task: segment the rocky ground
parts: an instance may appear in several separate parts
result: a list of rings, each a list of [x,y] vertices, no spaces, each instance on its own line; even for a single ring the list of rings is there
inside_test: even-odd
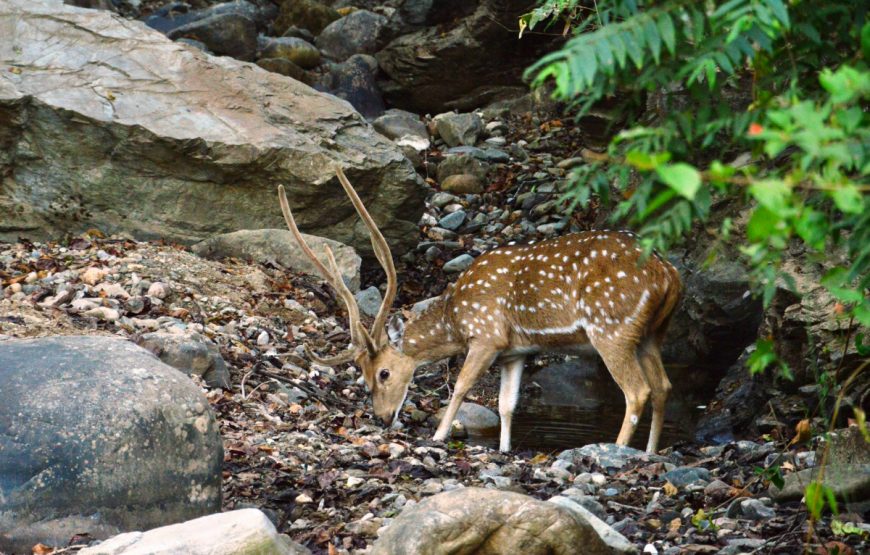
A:
[[[811,529],[799,494],[783,497],[758,470],[779,465],[789,483],[817,461],[814,445],[792,445],[759,437],[718,446],[679,444],[653,455],[605,444],[560,453],[525,451],[506,454],[457,440],[445,444],[431,442],[437,411],[449,397],[451,370],[443,365],[422,370],[409,394],[402,431],[384,430],[366,413],[366,389],[354,367],[332,369],[311,364],[301,355],[304,341],[322,352],[340,348],[350,339],[333,292],[317,278],[294,273],[276,264],[252,264],[239,260],[208,261],[177,245],[138,242],[93,231],[59,243],[0,244],[0,277],[4,286],[0,309],[0,336],[21,337],[74,334],[118,335],[141,343],[147,335],[176,336],[188,342],[216,345],[229,373],[222,378],[211,363],[199,365],[206,381],[228,380],[227,388],[206,388],[224,438],[224,508],[260,507],[272,517],[279,529],[318,553],[364,553],[392,518],[427,496],[461,487],[476,486],[521,492],[543,500],[559,494],[578,501],[647,553],[799,553],[806,546],[820,553],[856,553],[867,549],[867,527],[859,511],[842,510],[837,522],[855,522],[857,532],[846,534],[827,517]],[[495,169],[486,191],[463,193],[444,191],[445,175],[429,196],[419,246],[400,261],[402,302],[411,303],[438,292],[469,256],[506,241],[542,236],[592,225],[590,215],[577,211],[569,220],[558,215],[552,183],[574,162],[576,130],[552,120],[519,123],[499,118],[500,126],[481,123],[481,134],[489,127],[489,139],[507,137],[516,156]],[[493,406],[492,380],[475,391],[476,400]],[[441,171],[434,163],[447,148],[436,143],[423,158]],[[379,283],[377,270],[364,273],[363,286]],[[533,138],[521,145],[518,136]]]
[[[340,350],[349,340],[343,311],[333,292],[320,279],[290,271],[275,259],[210,261],[179,245],[135,240],[94,230],[53,243],[0,242],[0,338],[82,334],[122,336],[149,348],[170,364],[195,374],[218,418],[224,443],[224,508],[263,508],[279,529],[318,553],[366,553],[390,520],[429,495],[474,486],[525,493],[539,499],[567,496],[601,517],[645,553],[858,553],[868,551],[867,504],[842,505],[839,516],[811,524],[801,501],[800,482],[819,460],[814,441],[790,441],[792,422],[805,416],[802,403],[784,414],[781,402],[770,403],[778,417],[759,434],[757,425],[743,429],[742,439],[716,446],[678,443],[654,455],[602,443],[563,452],[517,451],[505,454],[458,439],[444,444],[431,441],[437,413],[449,397],[458,360],[422,369],[408,394],[402,430],[383,430],[367,411],[367,390],[352,366],[333,369],[312,364],[302,355],[305,342],[324,355]],[[601,139],[587,120],[582,128],[551,114],[544,99],[525,96],[490,104],[486,110],[426,116],[386,108],[385,100],[424,112],[457,106],[457,98],[480,106],[495,98],[454,74],[473,74],[478,84],[488,80],[486,73],[446,71],[426,64],[458,63],[450,58],[451,28],[473,32],[504,3],[511,10],[521,2],[482,2],[468,25],[451,25],[453,18],[431,11],[432,2],[364,2],[372,11],[351,9],[341,0],[328,9],[315,2],[239,2],[210,9],[211,1],[180,3],[81,1],[118,10],[130,17],[151,17],[147,23],[175,40],[248,61],[343,97],[371,120],[379,141],[400,147],[427,186],[427,198],[414,247],[399,258],[399,303],[405,307],[438,293],[482,252],[510,241],[524,241],[607,225],[595,204],[563,214],[565,177]],[[700,296],[724,295],[704,321],[704,306],[691,307],[698,319],[677,327],[682,351],[698,354],[698,344],[727,360],[731,353],[706,340],[723,334],[710,323],[739,331],[730,365],[755,336],[761,309],[746,293],[745,276],[721,272]],[[364,265],[360,303],[370,317],[377,307],[384,275],[378,268]],[[431,93],[431,83],[401,82],[403,58],[416,55],[418,80],[430,74],[444,77],[445,97]],[[469,397],[483,405],[494,406],[495,371]],[[833,483],[843,494],[866,491],[867,479]],[[779,394],[760,385],[751,394],[762,402]],[[784,491],[770,484],[777,466],[785,477]],[[403,160],[402,175],[411,191],[413,171]],[[748,381],[740,364],[736,392]],[[491,61],[486,52],[473,51],[473,60]],[[414,6],[425,6],[421,21],[416,22]],[[75,158],[75,167],[102,166]],[[365,29],[384,27],[373,39]]]

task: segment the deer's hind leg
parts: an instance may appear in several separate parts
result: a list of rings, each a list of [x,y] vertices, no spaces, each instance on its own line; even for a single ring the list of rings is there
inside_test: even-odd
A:
[[[592,343],[604,361],[611,375],[625,395],[626,409],[622,425],[616,443],[620,445],[628,445],[637,427],[651,392],[651,388],[638,356],[637,346],[631,341],[616,342],[602,339],[593,340]]]
[[[651,340],[641,345],[637,352],[651,390],[652,418],[650,433],[646,449],[649,452],[656,452],[664,421],[666,404],[672,386],[665,371],[661,357],[659,344],[655,341]]]

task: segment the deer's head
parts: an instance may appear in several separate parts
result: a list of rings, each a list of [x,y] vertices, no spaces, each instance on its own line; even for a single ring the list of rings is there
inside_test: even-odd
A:
[[[396,272],[391,253],[386,241],[342,170],[338,168],[337,173],[339,181],[370,232],[374,253],[386,272],[387,286],[383,301],[370,330],[366,329],[361,320],[359,308],[353,295],[344,282],[331,249],[326,247],[326,266],[319,260],[305,241],[294,220],[283,187],[279,185],[279,198],[283,214],[288,227],[304,252],[321,274],[337,293],[347,309],[351,339],[351,346],[339,355],[327,358],[320,357],[305,346],[306,355],[316,363],[331,366],[353,361],[359,366],[371,394],[374,414],[388,425],[396,421],[405,399],[417,362],[414,358],[402,353],[401,348],[402,327],[398,320],[391,322],[389,335],[385,329],[390,308],[396,296]]]

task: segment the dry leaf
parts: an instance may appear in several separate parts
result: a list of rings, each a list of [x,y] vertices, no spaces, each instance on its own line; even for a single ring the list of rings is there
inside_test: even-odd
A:
[[[549,457],[543,453],[539,453],[533,457],[530,461],[530,463],[534,465],[541,464],[547,461]]]
[[[678,488],[668,481],[663,487],[663,491],[667,496],[671,497],[677,494],[678,492]]]
[[[682,525],[681,518],[678,517],[669,522],[668,527],[669,532],[676,534],[679,530]]]
[[[811,437],[811,428],[809,419],[802,419],[795,427],[796,434],[789,443],[789,447],[808,441]]]
[[[38,543],[32,547],[32,551],[33,555],[46,555],[54,552],[56,550],[52,547],[47,546],[41,543]]]

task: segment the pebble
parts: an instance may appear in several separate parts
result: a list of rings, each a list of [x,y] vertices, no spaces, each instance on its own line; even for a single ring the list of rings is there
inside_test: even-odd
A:
[[[81,275],[81,281],[89,285],[95,285],[101,281],[107,273],[104,269],[93,267],[88,267]]]
[[[441,208],[451,203],[456,203],[460,200],[457,196],[444,192],[435,192],[429,200],[430,204],[438,208]]]
[[[460,193],[481,193],[484,189],[483,181],[477,176],[469,174],[455,174],[447,177],[441,184],[441,188],[445,191]]]
[[[257,338],[256,343],[260,346],[264,346],[269,344],[270,340],[269,333],[264,330],[265,331],[261,331]]]
[[[438,226],[446,229],[455,231],[465,222],[466,214],[464,210],[458,210],[448,214],[438,221]]]
[[[470,267],[475,258],[468,254],[462,254],[444,264],[443,268],[444,272],[453,273],[461,272]]]
[[[87,317],[94,317],[100,320],[109,321],[116,321],[121,317],[117,310],[107,307],[98,306],[85,311],[82,314]]]
[[[165,299],[168,293],[168,288],[164,283],[160,282],[153,282],[149,287],[147,291],[147,295],[153,297],[160,299]]]
[[[454,239],[457,237],[457,233],[451,230],[445,229],[437,226],[429,229],[427,233],[428,237],[437,241],[444,241]]]

